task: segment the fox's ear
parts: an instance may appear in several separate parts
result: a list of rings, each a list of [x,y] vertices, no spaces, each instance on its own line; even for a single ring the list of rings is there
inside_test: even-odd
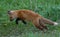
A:
[[[7,10],[8,14],[12,14],[10,13],[12,12],[8,11]]]
[[[8,14],[11,14],[15,11],[8,11]]]
[[[9,10],[8,12],[10,12]]]

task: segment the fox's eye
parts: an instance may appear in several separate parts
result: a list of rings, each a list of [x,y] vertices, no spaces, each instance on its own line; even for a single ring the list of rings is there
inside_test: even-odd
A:
[[[11,16],[10,18],[12,18]]]

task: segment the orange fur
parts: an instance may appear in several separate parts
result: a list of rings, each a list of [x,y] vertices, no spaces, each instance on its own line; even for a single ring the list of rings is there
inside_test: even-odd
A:
[[[48,29],[45,25],[46,24],[50,24],[54,25],[54,22],[45,18],[38,14],[30,10],[13,10],[9,12],[10,14],[10,19],[14,19],[19,18],[22,20],[24,20],[31,21],[35,26],[41,30],[45,29],[43,28]]]

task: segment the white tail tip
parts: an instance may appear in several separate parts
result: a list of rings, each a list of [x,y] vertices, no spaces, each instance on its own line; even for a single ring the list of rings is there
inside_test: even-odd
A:
[[[56,22],[54,22],[55,27],[57,25],[59,24]]]

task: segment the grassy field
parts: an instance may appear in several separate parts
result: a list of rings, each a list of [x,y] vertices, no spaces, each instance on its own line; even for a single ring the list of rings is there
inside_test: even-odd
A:
[[[49,19],[53,21],[55,21],[59,23],[60,23],[60,0],[0,0],[0,37],[60,37],[60,25],[56,26],[47,25],[49,29],[46,33],[43,32],[39,30],[33,25],[32,24],[31,22],[27,22],[29,23],[27,24],[26,25],[21,22],[20,22],[17,26],[14,21],[10,22],[8,16],[7,11],[9,10],[13,10],[26,9],[32,10],[38,13],[44,17]]]

